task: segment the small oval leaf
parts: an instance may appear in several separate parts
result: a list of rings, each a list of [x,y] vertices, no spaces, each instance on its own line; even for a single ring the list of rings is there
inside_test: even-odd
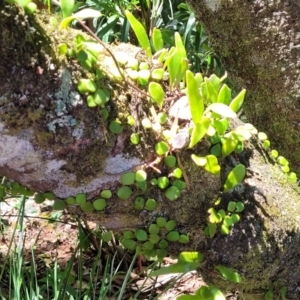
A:
[[[246,173],[246,169],[244,165],[240,164],[238,164],[228,175],[228,176],[224,185],[224,192],[226,192],[238,185],[240,183],[241,183],[244,178]]]
[[[241,281],[241,276],[236,272],[235,272],[232,270],[221,265],[216,266],[216,267],[224,278],[232,282],[236,283],[240,283],[242,280]]]

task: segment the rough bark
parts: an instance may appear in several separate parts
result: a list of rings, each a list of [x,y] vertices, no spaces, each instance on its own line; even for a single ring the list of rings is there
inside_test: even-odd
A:
[[[299,84],[300,46],[299,42],[300,34],[299,20],[300,12],[300,2],[296,0],[283,1],[279,0],[260,0],[208,1],[188,0],[199,19],[203,23],[212,43],[214,50],[223,63],[225,68],[229,73],[231,83],[238,91],[242,88],[247,88],[247,96],[244,108],[248,120],[260,130],[266,132],[271,137],[274,147],[291,160],[294,169],[300,174],[300,152],[296,150],[300,147],[300,137],[299,133],[300,127]]]
[[[190,243],[186,245],[172,244],[169,249],[171,254],[184,250],[196,250],[204,253],[205,261],[201,269],[204,277],[226,291],[239,290],[246,299],[262,299],[265,292],[271,288],[276,292],[285,284],[288,288],[288,299],[296,299],[300,275],[298,244],[300,223],[298,213],[300,206],[298,190],[287,183],[286,177],[262,149],[254,138],[242,154],[225,159],[222,163],[222,174],[219,178],[194,165],[190,158],[191,153],[202,155],[208,154],[209,144],[203,141],[195,150],[183,150],[178,154],[191,186],[175,201],[168,201],[161,190],[149,185],[147,191],[143,193],[136,190],[133,197],[126,201],[118,199],[115,194],[122,172],[139,168],[153,160],[156,135],[141,130],[140,121],[148,112],[147,102],[142,95],[107,76],[102,81],[112,92],[109,106],[111,117],[117,116],[119,112],[129,113],[136,118],[136,127],[127,126],[121,135],[116,136],[106,131],[107,123],[100,118],[98,112],[85,106],[85,100],[76,93],[76,82],[83,73],[74,61],[67,61],[58,57],[55,49],[60,42],[69,42],[75,34],[71,29],[61,34],[50,25],[46,16],[36,23],[35,18],[26,19],[14,7],[6,6],[0,1],[0,23],[0,39],[3,59],[0,64],[0,131],[0,173],[39,192],[52,191],[60,200],[83,191],[91,199],[96,198],[101,190],[109,188],[114,194],[104,212],[84,214],[75,206],[69,207],[70,211],[79,213],[83,219],[93,220],[110,229],[121,231],[128,228],[148,227],[158,215],[176,220],[180,232],[190,234]],[[241,220],[227,237],[219,233],[211,240],[204,235],[208,210],[219,196],[223,199],[218,207],[226,209],[229,200],[239,200],[245,203],[246,209],[241,215]],[[246,181],[229,193],[220,193],[224,180],[238,160],[248,168]],[[214,268],[218,263],[236,269],[243,277],[243,283],[236,285],[222,281]],[[154,211],[134,211],[133,198],[141,194],[146,198],[155,198],[158,204]],[[136,55],[138,49],[122,45],[114,50],[117,55]],[[139,132],[144,139],[137,148],[131,145],[128,138],[132,132]],[[113,64],[104,50],[100,58],[102,68],[109,69]],[[150,178],[160,176],[152,169],[144,166]],[[26,26],[13,27],[15,18]],[[57,112],[58,105],[63,101],[65,108]],[[55,126],[55,132],[49,131],[50,123]],[[70,126],[70,119],[76,120],[76,126]],[[162,174],[167,173],[160,163]],[[55,120],[63,125],[55,125]],[[42,38],[42,45],[38,42]]]

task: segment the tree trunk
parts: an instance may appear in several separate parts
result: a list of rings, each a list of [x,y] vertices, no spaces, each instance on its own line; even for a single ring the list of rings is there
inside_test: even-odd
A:
[[[57,56],[57,45],[66,41],[70,46],[77,32],[70,29],[60,32],[53,27],[46,16],[41,16],[39,22],[31,17],[27,19],[14,7],[5,5],[0,0],[0,41],[2,49],[2,60],[0,64],[0,173],[39,192],[52,191],[59,200],[85,192],[89,201],[98,198],[101,190],[110,189],[114,196],[107,201],[108,205],[103,212],[83,214],[76,205],[68,206],[68,210],[80,214],[82,218],[95,221],[109,229],[121,232],[125,229],[147,228],[159,216],[176,220],[178,232],[190,235],[189,244],[170,243],[168,251],[174,254],[184,250],[201,251],[204,255],[205,261],[201,270],[208,283],[214,283],[225,291],[238,290],[248,299],[262,299],[265,292],[272,288],[276,294],[283,285],[288,287],[288,299],[296,299],[300,276],[299,255],[299,218],[300,204],[298,190],[289,184],[286,177],[254,138],[240,155],[229,157],[222,161],[221,177],[217,177],[196,166],[191,159],[191,154],[206,155],[209,151],[210,144],[204,141],[194,150],[183,149],[176,154],[180,166],[187,175],[189,185],[175,201],[168,200],[163,191],[148,182],[144,192],[132,184],[133,194],[128,200],[120,200],[115,193],[120,186],[120,177],[124,172],[143,168],[147,172],[148,180],[170,173],[160,162],[155,166],[161,170],[161,174],[149,166],[156,157],[154,147],[157,142],[157,136],[149,131],[142,129],[141,121],[150,111],[145,97],[119,80],[112,79],[109,70],[115,66],[105,50],[100,56],[101,68],[107,71],[102,83],[110,89],[111,97],[108,107],[110,112],[109,121],[122,113],[134,116],[136,122],[134,126],[124,125],[124,131],[118,136],[107,131],[108,123],[101,118],[97,110],[86,107],[86,99],[77,93],[77,82],[84,74],[75,61]],[[227,236],[218,232],[211,240],[204,233],[208,215],[207,210],[213,206],[219,196],[222,202],[216,207],[226,210],[228,202],[233,200],[245,202],[245,211],[240,214],[241,220]],[[247,179],[230,192],[222,193],[221,189],[228,173],[239,162],[247,166]],[[218,263],[235,269],[243,276],[243,282],[238,285],[222,281],[214,268]],[[152,211],[133,209],[133,201],[136,196],[156,199],[157,207]],[[111,49],[117,55],[135,56],[140,50],[129,45],[120,45]],[[129,135],[138,131],[143,141],[136,147],[129,142]],[[20,25],[14,26],[16,18]]]
[[[299,70],[300,60],[300,46],[299,42],[300,34],[299,20],[300,12],[300,2],[296,0],[281,1],[277,0],[268,1],[258,0],[244,1],[240,0],[236,1],[208,1],[188,0],[194,9],[197,16],[207,31],[214,50],[228,72],[230,80],[237,91],[244,87],[248,90],[244,110],[248,120],[260,130],[269,134],[274,145],[279,151],[291,161],[292,168],[300,175],[300,154],[298,150],[300,146],[300,96],[299,92],[300,76]]]

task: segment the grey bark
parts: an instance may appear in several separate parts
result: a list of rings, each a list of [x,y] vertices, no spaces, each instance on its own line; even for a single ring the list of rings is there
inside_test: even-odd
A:
[[[299,90],[300,82],[299,72],[300,60],[300,22],[300,2],[296,0],[281,1],[277,0],[252,0],[248,1],[240,0],[229,1],[225,0],[207,1],[190,0],[188,1],[195,10],[196,14],[208,33],[214,50],[228,72],[231,84],[238,91],[242,88],[247,88],[246,102],[244,108],[248,120],[260,130],[266,132],[270,137],[274,147],[291,160],[293,169],[300,173],[300,154],[298,150],[300,145],[300,122]]]
[[[48,24],[48,17],[43,17],[42,26],[36,27],[35,18],[25,21],[23,14],[18,14],[21,23],[27,21],[26,26],[11,29],[17,13],[15,9],[4,5],[0,1],[0,13],[7,18],[0,18],[0,38],[4,60],[0,64],[0,119],[1,123],[0,150],[0,173],[39,192],[52,191],[58,199],[62,199],[80,192],[85,192],[90,200],[96,198],[101,190],[109,188],[114,194],[104,212],[84,214],[75,206],[67,208],[84,218],[98,222],[102,226],[118,231],[129,228],[147,227],[158,216],[176,220],[180,233],[190,233],[190,243],[186,245],[170,244],[169,252],[175,254],[185,250],[201,251],[205,256],[201,271],[208,283],[214,283],[225,291],[238,290],[247,299],[262,299],[265,292],[272,288],[276,294],[283,285],[288,286],[288,299],[298,299],[300,273],[299,260],[299,217],[300,205],[298,189],[289,184],[280,169],[261,148],[254,138],[242,154],[222,160],[222,174],[219,178],[194,165],[189,155],[194,152],[199,156],[208,154],[209,144],[205,141],[193,151],[184,149],[178,154],[190,183],[190,188],[181,194],[180,198],[172,202],[165,198],[163,191],[149,185],[143,197],[156,199],[158,204],[154,211],[134,211],[133,198],[141,193],[136,190],[134,196],[125,201],[118,199],[115,192],[120,185],[120,177],[123,172],[144,166],[149,178],[161,176],[146,165],[154,159],[155,135],[141,131],[140,121],[146,114],[147,107],[142,96],[117,81],[111,80],[109,76],[104,79],[105,85],[111,89],[110,113],[115,117],[120,111],[129,113],[136,117],[137,127],[126,127],[123,134],[119,136],[104,132],[107,125],[99,116],[98,112],[87,107],[84,98],[78,96],[75,83],[83,74],[74,61],[67,62],[56,56],[56,47],[59,43],[68,41],[67,37],[76,34],[71,29],[62,35]],[[218,208],[226,209],[228,202],[232,200],[244,201],[246,209],[241,215],[241,220],[227,237],[219,233],[211,240],[204,235],[208,210],[219,196],[223,199]],[[227,174],[239,161],[248,167],[246,181],[229,193],[220,192]],[[235,269],[243,276],[243,282],[238,285],[223,281],[214,268],[218,263]],[[128,143],[128,136],[138,130],[144,138],[139,147],[135,148]],[[135,55],[137,49],[123,46],[119,49],[113,49],[117,55]],[[112,62],[107,62],[108,55],[104,52],[100,59],[102,68],[109,68]],[[62,116],[57,109],[61,102],[65,105]],[[76,119],[76,126],[70,126],[70,119]],[[137,104],[142,105],[143,110],[136,111]],[[39,28],[35,33],[32,27]],[[38,43],[42,36],[43,44]]]

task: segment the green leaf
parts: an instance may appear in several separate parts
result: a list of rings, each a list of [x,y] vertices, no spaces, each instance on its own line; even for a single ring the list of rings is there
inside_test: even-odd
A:
[[[286,298],[287,292],[287,288],[288,287],[284,286],[280,288],[280,295],[283,300],[284,300],[288,299]]]
[[[272,291],[268,291],[265,295],[264,299],[267,300],[273,300],[274,298],[273,292]]]
[[[258,134],[257,135],[259,140],[262,141],[266,140],[268,138],[266,134],[263,132],[258,132]]]
[[[147,239],[147,232],[145,230],[141,229],[137,229],[135,233],[135,235],[137,239],[137,240],[142,241],[146,241]]]
[[[204,106],[203,101],[200,95],[200,93],[198,89],[198,85],[196,80],[192,72],[188,70],[186,73],[187,94],[191,112],[193,122],[196,124],[201,122],[201,118],[203,114],[204,110]]]
[[[174,229],[175,229],[175,228],[177,225],[175,220],[168,220],[170,221],[166,222],[165,226],[166,230],[171,231]]]
[[[236,208],[237,203],[235,201],[231,201],[228,203],[227,210],[230,212],[234,212]]]
[[[119,188],[117,192],[117,196],[121,199],[123,200],[127,200],[131,195],[132,194],[132,190],[127,186],[122,186],[124,187]]]
[[[227,156],[234,151],[238,143],[238,141],[230,138],[225,138],[221,140],[222,142],[222,156],[223,158]]]
[[[178,71],[175,79],[173,85],[174,88],[179,85],[179,84],[185,76],[186,72],[189,68],[189,63],[188,59],[184,58],[182,58],[180,62]]]
[[[271,151],[271,155],[273,158],[277,158],[279,154],[277,150],[273,150]]]
[[[235,153],[239,153],[238,154],[242,152],[244,149],[244,143],[240,141],[239,141],[236,147],[235,152]]]
[[[226,223],[223,222],[222,226],[221,224],[221,233],[225,235],[228,235],[230,232],[230,230]]]
[[[151,224],[148,229],[149,233],[153,235],[155,235],[159,233],[159,226],[155,224]]]
[[[93,95],[94,102],[98,105],[103,106],[108,102],[110,98],[110,94],[109,94],[108,90],[104,89],[97,89],[95,93]]]
[[[187,186],[185,182],[181,180],[175,180],[172,184],[172,185],[177,187],[180,191],[183,190],[185,190]]]
[[[189,236],[181,234],[179,237],[178,242],[183,244],[187,244],[189,241]]]
[[[162,79],[164,75],[164,69],[162,68],[157,68],[153,70],[151,74],[151,78],[155,80],[162,80]]]
[[[217,227],[215,223],[208,223],[209,234],[210,238],[213,238],[216,232]]]
[[[58,51],[59,55],[65,55],[67,53],[68,49],[68,48],[67,44],[63,43],[62,43],[58,45]]]
[[[212,103],[207,107],[205,112],[207,113],[207,112],[211,111],[220,115],[221,116],[228,118],[236,118],[237,116],[235,112],[228,106],[222,103]]]
[[[219,223],[223,220],[222,219],[218,213],[216,212],[214,208],[210,208],[208,211],[209,215],[210,214],[208,219],[210,223],[214,224],[215,223]]]
[[[126,239],[133,239],[135,236],[133,232],[129,230],[125,230],[123,233],[123,238]]]
[[[191,138],[190,142],[189,147],[190,148],[194,147],[204,136],[206,133],[210,124],[210,119],[206,117],[202,117],[200,122],[199,123],[195,123],[195,125],[192,130]]]
[[[81,66],[86,70],[90,71],[96,62],[98,57],[98,53],[91,51],[88,49],[84,50],[80,50],[77,54],[77,58],[80,63]]]
[[[180,56],[181,59],[186,58],[187,58],[186,48],[185,47],[184,43],[182,42],[181,35],[180,36],[179,32],[175,32],[174,39],[175,37],[175,47],[176,47],[178,51],[177,52]]]
[[[226,192],[233,188],[243,181],[244,178],[246,173],[246,169],[244,165],[240,164],[238,164],[228,175],[228,176],[224,185],[224,192]]]
[[[215,156],[217,157],[221,156],[221,146],[218,142],[218,144],[216,144],[210,149],[210,153]]]
[[[204,167],[207,171],[217,176],[221,175],[220,174],[220,165],[218,163],[218,159],[213,155],[207,155],[206,157],[207,161],[206,165]]]
[[[216,267],[224,278],[232,282],[236,283],[240,283],[242,280],[241,281],[241,276],[236,272],[235,272],[232,270],[221,265],[216,266]]]
[[[271,144],[270,141],[271,140],[264,140],[263,142],[263,146],[265,149],[269,149]]]
[[[234,138],[235,139],[242,142],[246,140],[249,140],[252,136],[251,132],[248,130],[242,127],[240,127],[236,128],[233,132],[232,130],[232,135]]]
[[[164,161],[165,165],[171,168],[173,168],[175,165],[177,161],[175,156],[171,155],[170,155],[166,157],[165,156]]]
[[[157,143],[155,146],[155,150],[158,155],[163,155],[167,153],[169,149],[169,147],[167,143],[162,141],[162,142]]]
[[[244,206],[243,202],[239,201],[237,202],[236,203],[236,212],[242,212],[244,210]]]
[[[86,233],[87,232],[83,230],[83,226],[78,226],[79,230],[79,244],[81,249],[86,250],[90,247],[91,243],[89,238]]]
[[[82,193],[80,193],[76,195],[76,203],[80,205],[81,205],[86,202],[86,194]]]
[[[287,159],[282,156],[278,156],[277,161],[277,163],[281,164],[279,165],[285,166],[289,164],[290,163],[286,160]]]
[[[203,84],[203,77],[201,73],[196,73],[195,76],[196,81],[198,86],[199,89],[201,85],[202,82]]]
[[[123,126],[122,126],[120,121],[116,120],[115,120],[111,122],[110,121],[109,129],[112,133],[117,134],[118,134],[122,133],[123,129]]]
[[[191,157],[193,161],[194,161],[196,165],[203,167],[205,166],[207,162],[207,158],[205,157],[199,157],[194,154],[192,154]]]
[[[139,43],[143,49],[143,50],[147,51],[148,48],[150,48],[150,42],[148,36],[144,27],[133,15],[132,13],[127,10],[125,12],[126,17],[128,20],[139,42]]]
[[[34,199],[34,201],[38,204],[44,203],[43,202],[47,199],[41,194],[37,194],[39,193],[35,194]],[[3,197],[2,195],[1,197]],[[4,194],[5,196],[5,193]]]
[[[205,82],[207,89],[207,98],[208,98],[210,103],[214,103],[217,102],[218,98],[218,90],[216,90],[212,82],[207,78],[205,78]]]
[[[154,243],[153,245],[150,241],[147,241],[143,244],[143,248],[146,250],[152,250],[154,247]]]
[[[155,209],[157,205],[157,202],[153,199],[147,199],[146,203],[145,204],[145,209],[151,211]]]
[[[159,248],[162,249],[166,249],[168,246],[168,242],[165,240],[161,240],[158,245]]]
[[[135,174],[135,180],[139,182],[142,182],[146,181],[147,177],[147,173],[143,170],[138,170]]]
[[[166,198],[167,198],[171,201],[173,201],[177,199],[180,195],[180,191],[176,186],[172,186],[168,188],[165,192],[165,194]]]
[[[213,125],[218,133],[220,135],[224,135],[229,126],[229,124],[228,119],[224,118],[220,120],[215,120],[213,121]]]
[[[80,79],[78,85],[78,89],[80,93],[84,94],[90,92],[95,92],[96,90],[96,86],[94,82],[90,79]]]
[[[153,29],[152,38],[153,45],[155,49],[155,51],[158,51],[162,49],[164,44],[161,31],[157,28],[156,27]]]
[[[192,263],[196,263],[200,264],[202,262],[203,258],[203,254],[199,252],[195,252],[183,251],[185,252],[181,252],[178,257],[178,261],[183,262]]]
[[[124,185],[129,185],[134,184],[135,180],[135,173],[133,172],[129,172],[122,174],[121,179],[121,183]]]
[[[179,235],[178,231],[171,231],[167,234],[166,239],[171,242],[175,242],[179,240]]]
[[[160,227],[164,227],[165,226],[167,222],[165,218],[161,217],[157,217],[156,220],[157,225]]]
[[[231,90],[225,83],[220,90],[218,95],[218,99],[217,101],[218,103],[222,103],[226,105],[229,105],[231,100]]]
[[[51,192],[45,192],[44,194],[43,192],[43,197],[49,200],[54,200],[55,197],[53,193]]]
[[[143,192],[147,191],[147,182],[146,181],[140,182],[137,181],[136,184],[139,189]]]
[[[171,89],[175,88],[183,78],[188,68],[187,57],[185,47],[183,43],[182,42],[180,34],[177,31],[175,34],[175,48],[171,48],[169,52],[170,55],[164,64],[168,66],[169,76],[169,82]]]
[[[198,268],[199,267],[199,263],[194,263],[180,262],[180,261],[170,266],[161,268],[157,270],[153,271],[149,274],[150,277],[174,273],[186,273],[194,270]]]
[[[198,296],[197,300],[214,300],[212,298],[211,292],[208,286],[201,286],[201,288],[196,291],[196,296]],[[199,298],[200,296],[200,299]]]
[[[226,300],[226,299],[222,292],[214,286],[210,285],[212,286],[209,286],[210,292],[212,296],[212,299],[215,300]]]
[[[53,206],[53,210],[61,210],[65,209],[66,205],[66,203],[62,200],[61,200],[57,199],[59,200],[55,200]]]
[[[139,70],[138,72],[138,76],[137,80],[140,85],[143,86],[147,85],[149,81],[150,75],[151,75],[150,70]]]
[[[169,185],[169,178],[165,176],[160,176],[157,180],[157,184],[160,189],[164,189],[168,187]]]
[[[137,210],[143,210],[145,203],[145,199],[142,197],[137,197],[134,201],[134,208]]]
[[[100,198],[96,200],[93,203],[94,208],[97,210],[103,210],[106,206],[107,204],[105,199],[104,198]]]
[[[230,216],[228,215],[224,217],[223,221],[223,225],[224,225],[229,228],[233,223],[233,222]]]
[[[296,173],[292,172],[291,171],[288,175],[288,177],[290,181],[290,182],[295,183],[296,183],[298,179]]]
[[[212,74],[209,78],[209,80],[212,84],[215,90],[218,91],[219,91],[220,87],[221,79],[219,77],[214,74]]]
[[[100,196],[106,199],[108,199],[112,197],[112,192],[109,190],[103,190],[100,194]]]
[[[70,205],[72,205],[76,204],[76,199],[73,197],[69,197],[66,199],[66,203]]]
[[[232,101],[229,106],[230,106],[231,109],[235,112],[237,112],[241,107],[244,101],[245,93],[246,95],[246,91],[244,88]]]
[[[161,109],[162,107],[164,98],[165,94],[165,93],[161,85],[155,82],[151,82],[148,87],[148,91],[152,99],[151,100],[157,104]]]
[[[70,23],[74,20],[78,18],[80,19],[97,18],[101,16],[102,15],[100,11],[94,9],[88,8],[84,9],[83,9],[76,13],[71,16],[67,17],[63,19],[60,25],[60,29],[63,29],[69,26]]]
[[[239,222],[240,220],[240,216],[237,214],[233,213],[231,216],[232,224],[235,224]]]
[[[132,133],[130,137],[131,143],[135,145],[137,145],[139,143],[140,139],[139,134],[137,133]]]
[[[80,206],[80,207],[82,211],[87,213],[89,212],[93,212],[94,210],[94,208],[93,203],[89,202],[87,202],[81,205]]]
[[[62,11],[63,15],[63,19],[64,18],[71,16],[73,12],[75,4],[75,1],[73,0],[60,0],[60,7]]]
[[[15,3],[16,3],[21,6],[24,7],[28,5],[31,1],[32,0],[13,0],[15,1],[10,4]],[[10,2],[9,0],[8,2]]]
[[[37,5],[33,2],[29,2],[24,8],[25,12],[29,15],[33,14],[35,13],[37,9]]]
[[[112,233],[108,231],[104,233],[101,235],[101,238],[103,241],[108,243],[109,242],[112,240]]]
[[[125,239],[121,241],[121,242],[125,248],[126,248],[130,250],[135,250],[136,246],[137,243],[134,240],[130,239]]]

